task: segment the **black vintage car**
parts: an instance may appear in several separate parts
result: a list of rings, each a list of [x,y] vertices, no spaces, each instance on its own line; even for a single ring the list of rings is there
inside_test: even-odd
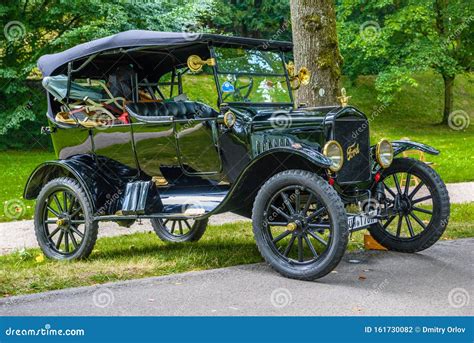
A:
[[[140,219],[150,219],[154,230],[162,240],[170,242],[198,241],[204,233],[210,216],[229,211],[251,218],[257,246],[267,262],[282,275],[299,279],[313,279],[321,277],[333,270],[342,258],[351,232],[367,228],[375,239],[387,249],[405,252],[415,252],[428,248],[439,239],[447,225],[450,207],[446,187],[436,172],[423,162],[396,156],[407,150],[417,149],[430,154],[438,154],[437,150],[429,146],[409,141],[382,141],[370,146],[368,118],[361,111],[343,102],[341,106],[319,107],[295,106],[293,91],[310,80],[309,72],[303,68],[298,72],[288,58],[292,50],[292,43],[204,34],[129,31],[80,45],[58,54],[44,56],[38,61],[47,93],[49,126],[42,130],[51,136],[58,159],[40,164],[29,178],[24,193],[25,199],[37,199],[34,223],[38,241],[46,257],[65,260],[87,258],[96,242],[99,221],[114,221],[126,226]]]

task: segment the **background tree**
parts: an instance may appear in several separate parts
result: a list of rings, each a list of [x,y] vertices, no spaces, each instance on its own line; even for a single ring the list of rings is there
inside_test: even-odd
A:
[[[330,105],[335,104],[337,100],[339,81],[341,75],[342,59],[339,51],[336,24],[335,3],[331,0],[290,0],[291,11],[295,64],[298,70],[301,66],[306,66],[312,73],[310,85],[305,87],[301,87],[297,94],[297,100],[311,105]]]
[[[396,94],[406,84],[416,86],[415,73],[431,69],[435,71],[444,79],[444,91],[445,97],[442,122],[447,123],[448,117],[453,109],[453,86],[456,75],[472,70],[474,49],[472,32],[474,23],[474,5],[473,1],[451,0],[375,0],[363,2],[347,0],[340,0],[338,4],[338,18],[342,52],[345,57],[345,72],[353,79],[362,74],[378,74],[376,85],[380,101],[391,102]]]

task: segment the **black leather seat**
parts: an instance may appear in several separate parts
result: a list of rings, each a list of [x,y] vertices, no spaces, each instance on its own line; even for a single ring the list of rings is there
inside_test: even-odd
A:
[[[202,103],[189,101],[174,101],[170,102],[148,102],[128,103],[126,106],[128,113],[133,116],[153,117],[170,116],[180,119],[205,118],[210,118],[217,117],[218,112],[209,106]]]

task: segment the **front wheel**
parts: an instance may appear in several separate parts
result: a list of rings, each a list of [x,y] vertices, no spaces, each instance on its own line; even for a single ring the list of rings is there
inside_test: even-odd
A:
[[[343,257],[348,241],[347,216],[342,201],[334,189],[324,180],[316,174],[300,170],[288,170],[275,175],[266,182],[257,194],[254,204],[252,217],[254,234],[258,248],[264,258],[273,268],[286,277],[305,280],[311,280],[322,277],[334,269]]]
[[[411,253],[427,249],[439,239],[445,230],[448,223],[450,208],[449,196],[445,184],[434,170],[421,161],[407,158],[396,158],[391,166],[382,171],[380,182],[383,186],[385,197],[383,205],[387,208],[387,218],[372,226],[369,230],[374,239],[389,250]]]

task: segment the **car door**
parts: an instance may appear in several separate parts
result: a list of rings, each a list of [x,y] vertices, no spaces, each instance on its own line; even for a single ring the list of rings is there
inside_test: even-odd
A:
[[[217,120],[215,117],[209,117],[205,115],[201,115],[196,113],[193,118],[183,120],[179,119],[174,121],[174,132],[177,146],[179,162],[184,173],[190,175],[212,175],[219,174],[222,169],[218,139]]]
[[[163,176],[163,172],[162,167],[173,168],[181,168],[178,160],[173,125],[173,117],[163,117],[161,118],[132,118],[133,135],[137,160],[141,170],[150,176]]]

